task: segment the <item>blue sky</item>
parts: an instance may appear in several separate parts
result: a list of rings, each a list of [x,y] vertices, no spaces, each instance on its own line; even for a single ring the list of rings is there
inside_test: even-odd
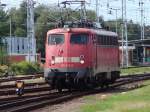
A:
[[[121,9],[121,0],[99,0],[99,15],[102,15],[103,16],[105,20],[113,19],[117,18],[115,16],[115,12],[113,11],[112,15],[108,14],[108,10],[107,5],[109,2],[109,6],[113,8],[119,8]],[[139,4],[139,0],[127,0],[127,19],[130,20],[132,19],[134,22],[140,22]],[[150,26],[150,0],[143,0],[144,2],[144,6],[145,14],[144,12],[145,18],[145,24],[149,24]],[[1,0],[2,3],[6,3],[7,4],[7,8],[14,7],[19,7],[19,4],[24,0]],[[57,4],[58,2],[58,0],[34,0],[37,2],[37,6],[39,4],[46,4],[50,5],[53,4]],[[95,9],[95,0],[86,0],[88,4],[87,3],[87,8],[90,9],[96,10]],[[118,12],[118,18],[121,17],[121,11],[120,9]],[[60,2],[65,0],[59,0]],[[75,5],[74,7],[76,7]]]

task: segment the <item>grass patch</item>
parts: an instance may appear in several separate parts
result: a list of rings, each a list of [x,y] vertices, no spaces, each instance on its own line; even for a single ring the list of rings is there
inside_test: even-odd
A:
[[[112,105],[110,105],[110,102],[104,102],[102,106],[101,104],[103,103],[101,102],[97,102],[94,104],[89,104],[88,106],[86,105],[81,108],[82,111],[80,112],[99,112],[112,108]]]
[[[149,85],[142,88],[135,90],[127,92],[123,94],[122,93],[105,96],[107,97],[105,99],[101,99],[99,94],[99,96],[96,95],[88,97],[84,97],[84,101],[85,99],[87,103],[81,106],[79,111],[77,112],[150,112],[150,81],[146,81],[148,82],[144,83]]]
[[[150,73],[150,67],[138,67],[136,68],[127,68],[121,69],[121,73],[122,75],[135,74],[146,73]]]

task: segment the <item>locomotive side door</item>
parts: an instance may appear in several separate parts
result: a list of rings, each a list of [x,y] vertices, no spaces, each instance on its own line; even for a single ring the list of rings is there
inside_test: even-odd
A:
[[[93,45],[92,50],[92,55],[93,63],[92,67],[93,65],[94,75],[96,72],[98,64],[97,61],[98,61],[97,58],[97,42],[96,35],[94,33],[92,36],[92,47]]]

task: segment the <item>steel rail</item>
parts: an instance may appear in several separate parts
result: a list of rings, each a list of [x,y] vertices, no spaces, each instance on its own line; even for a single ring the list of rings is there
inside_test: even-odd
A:
[[[4,78],[0,78],[0,83],[5,82],[13,81],[20,80],[30,79],[34,79],[38,78],[43,77],[43,73],[37,73],[33,75],[27,75],[19,77],[12,77]]]
[[[43,100],[46,100],[51,99],[65,95],[66,94],[54,93],[56,94],[52,93],[54,94],[48,94],[40,96],[33,97],[26,99],[21,99],[14,101],[6,103],[0,105],[0,110],[2,111],[3,110],[7,111],[7,108],[9,110],[11,108],[15,107],[15,109],[18,105],[19,106],[26,104],[34,103],[39,102]],[[9,106],[9,109],[8,108]]]
[[[44,82],[36,82],[34,83],[25,83],[25,87],[30,87],[38,85],[48,85]],[[0,85],[0,90],[8,88],[15,88],[17,86],[14,84],[10,84],[12,85]]]
[[[47,86],[45,87],[40,87],[26,88],[24,89],[24,93],[32,93],[46,91],[50,91],[51,89],[51,88]],[[7,95],[15,95],[16,94],[16,90],[14,88],[9,90],[4,90],[0,91],[0,95],[2,96]]]

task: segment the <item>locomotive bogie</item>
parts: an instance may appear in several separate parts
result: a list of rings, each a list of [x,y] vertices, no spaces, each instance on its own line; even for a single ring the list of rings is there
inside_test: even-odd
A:
[[[96,76],[92,75],[92,76],[88,74],[89,72],[88,70],[84,69],[79,69],[81,70],[77,69],[76,70],[74,69],[70,70],[69,72],[65,70],[57,69],[53,69],[55,70],[47,70],[47,74],[45,76],[46,81],[50,84],[52,88],[54,88],[58,89],[58,85],[61,85],[61,88],[78,88],[82,87],[83,88],[84,86],[87,87],[90,85],[90,86],[96,84],[98,86],[102,86],[114,83],[117,78],[119,78],[119,76],[120,72],[118,71],[108,72],[104,72],[94,75]]]
[[[53,69],[46,69],[44,70],[45,72],[44,76],[47,82],[54,88],[56,88],[57,84],[56,84],[58,80],[62,82],[59,83],[62,83],[62,88],[70,87],[67,85],[73,86],[71,87],[75,87],[75,84],[77,84],[78,80],[81,80],[85,78],[86,76],[87,78],[88,69],[84,68],[86,69],[68,68],[70,69],[64,68],[63,69],[59,68],[55,69],[57,68]]]

